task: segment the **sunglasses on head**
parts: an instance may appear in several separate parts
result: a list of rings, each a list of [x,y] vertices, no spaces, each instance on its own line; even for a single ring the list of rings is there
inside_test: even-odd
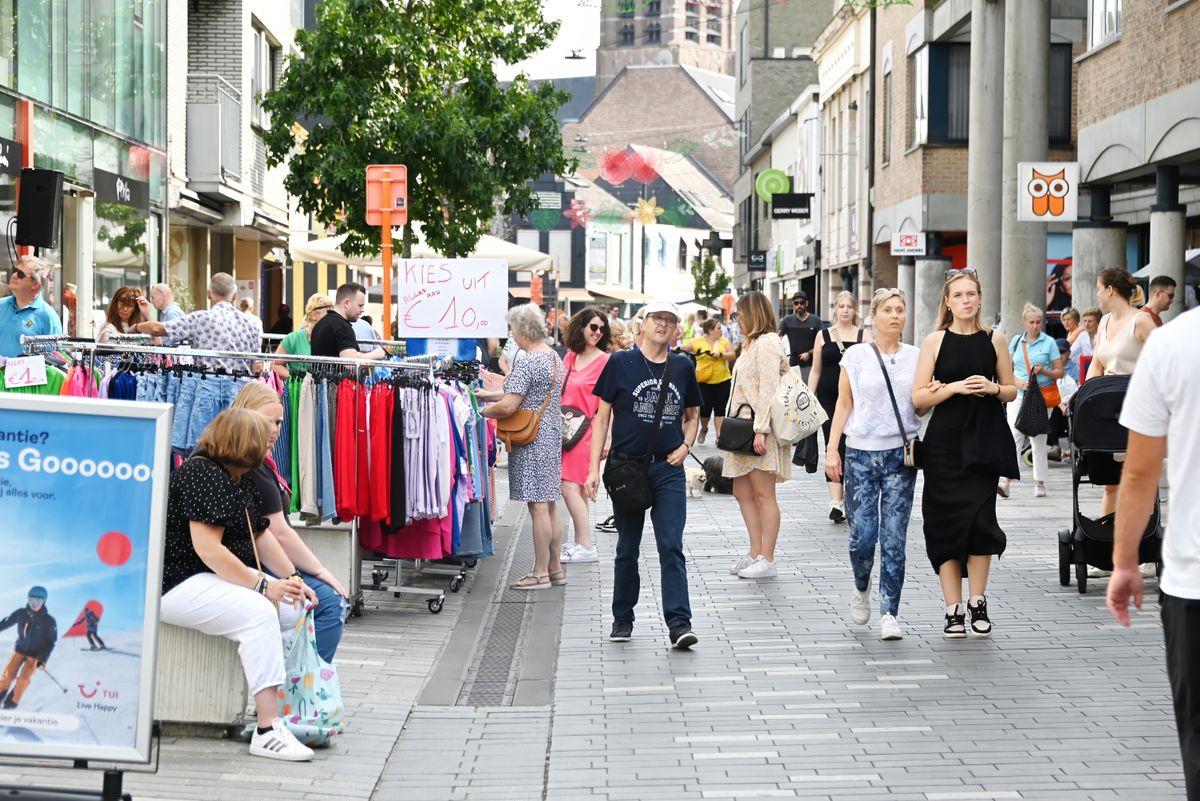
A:
[[[905,297],[904,292],[898,288],[880,288],[875,290],[874,297],[878,298],[884,296],[890,296],[894,295],[903,298]]]
[[[139,297],[135,295],[121,297],[117,302],[119,306],[135,306]]]
[[[969,276],[973,276],[977,275],[977,270],[973,267],[968,266],[963,268],[953,268],[946,271],[944,275],[946,279],[954,278],[965,275]]]
[[[607,327],[596,323],[589,323],[588,328],[594,333],[599,333],[597,332],[607,331]]]

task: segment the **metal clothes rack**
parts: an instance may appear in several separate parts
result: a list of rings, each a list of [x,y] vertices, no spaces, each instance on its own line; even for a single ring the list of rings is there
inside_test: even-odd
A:
[[[250,353],[231,351],[216,351],[156,346],[131,345],[113,342],[102,343],[55,334],[47,335],[21,336],[22,350],[29,355],[61,351],[76,351],[91,356],[89,367],[95,369],[95,355],[137,354],[164,357],[282,362],[351,367],[358,371],[372,371],[378,368],[427,373],[432,378],[437,371],[450,369],[455,362],[431,356],[415,357],[401,361],[375,360],[268,353]],[[449,588],[457,593],[465,581],[468,568],[474,566],[474,560],[468,560],[456,566],[424,560],[381,559],[372,568],[372,589],[391,593],[397,598],[404,594],[422,596],[430,612],[436,614],[442,610],[445,597],[444,591],[413,586],[415,578],[431,575],[450,576]],[[356,615],[361,615],[363,608],[360,593],[352,608]],[[412,567],[405,579],[402,562],[412,562]],[[357,543],[357,520],[350,527]],[[385,583],[394,570],[395,584]],[[361,583],[361,571],[357,571],[354,580]],[[361,546],[358,546],[359,560],[361,564]]]

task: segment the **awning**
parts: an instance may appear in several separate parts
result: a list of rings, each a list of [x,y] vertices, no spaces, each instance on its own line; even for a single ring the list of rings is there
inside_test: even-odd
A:
[[[650,297],[643,293],[634,291],[627,289],[593,285],[588,285],[587,290],[593,295],[597,297],[609,298],[632,303],[646,303]]]
[[[314,240],[294,239],[288,244],[293,260],[308,262],[321,262],[354,266],[381,268],[381,256],[351,256],[343,253],[340,248],[345,235]],[[502,259],[508,262],[510,271],[549,269],[554,265],[550,256],[485,234],[477,244],[473,252],[462,258]],[[412,259],[437,259],[443,257],[423,243],[418,226],[414,225],[414,240],[412,248]],[[393,237],[395,254],[394,259],[398,260],[402,234],[401,229],[396,229]]]
[[[1185,265],[1185,274],[1190,274],[1200,267],[1200,248],[1185,251],[1184,259]],[[1152,266],[1148,264],[1131,275],[1135,278],[1151,278],[1153,273]]]
[[[558,290],[558,299],[563,300],[586,302],[593,300],[593,295],[587,289],[572,287],[560,287]]]
[[[514,297],[527,299],[531,298],[531,288],[527,286],[517,286],[515,287],[511,286],[507,289],[509,294]]]

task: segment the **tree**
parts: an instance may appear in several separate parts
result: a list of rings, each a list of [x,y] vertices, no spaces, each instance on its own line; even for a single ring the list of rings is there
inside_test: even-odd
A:
[[[694,297],[696,302],[706,306],[711,306],[723,294],[730,284],[730,277],[712,255],[707,255],[693,258],[691,272],[694,279]]]
[[[326,0],[317,6],[317,29],[297,31],[296,42],[304,57],[289,59],[277,89],[266,94],[262,104],[273,122],[264,137],[269,165],[289,164],[285,185],[302,210],[347,236],[344,248],[354,254],[378,253],[380,229],[365,223],[365,166],[374,163],[405,163],[408,173],[408,216],[401,256],[411,253],[412,221],[420,221],[427,244],[449,256],[469,253],[491,224],[499,197],[502,214],[526,214],[536,206],[536,197],[526,182],[544,173],[562,174],[574,168],[564,155],[555,110],[571,96],[547,82],[533,89],[523,75],[503,88],[493,72],[493,62],[517,63],[550,44],[559,26],[542,18],[540,0]],[[311,122],[307,136],[294,124],[298,119]]]

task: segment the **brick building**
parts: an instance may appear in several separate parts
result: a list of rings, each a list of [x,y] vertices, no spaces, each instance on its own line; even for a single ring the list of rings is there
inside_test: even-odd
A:
[[[721,0],[601,0],[601,35],[596,64],[596,93],[602,92],[626,67],[644,66],[685,65],[724,75],[732,75],[734,43],[731,30],[731,11],[733,3]]]

